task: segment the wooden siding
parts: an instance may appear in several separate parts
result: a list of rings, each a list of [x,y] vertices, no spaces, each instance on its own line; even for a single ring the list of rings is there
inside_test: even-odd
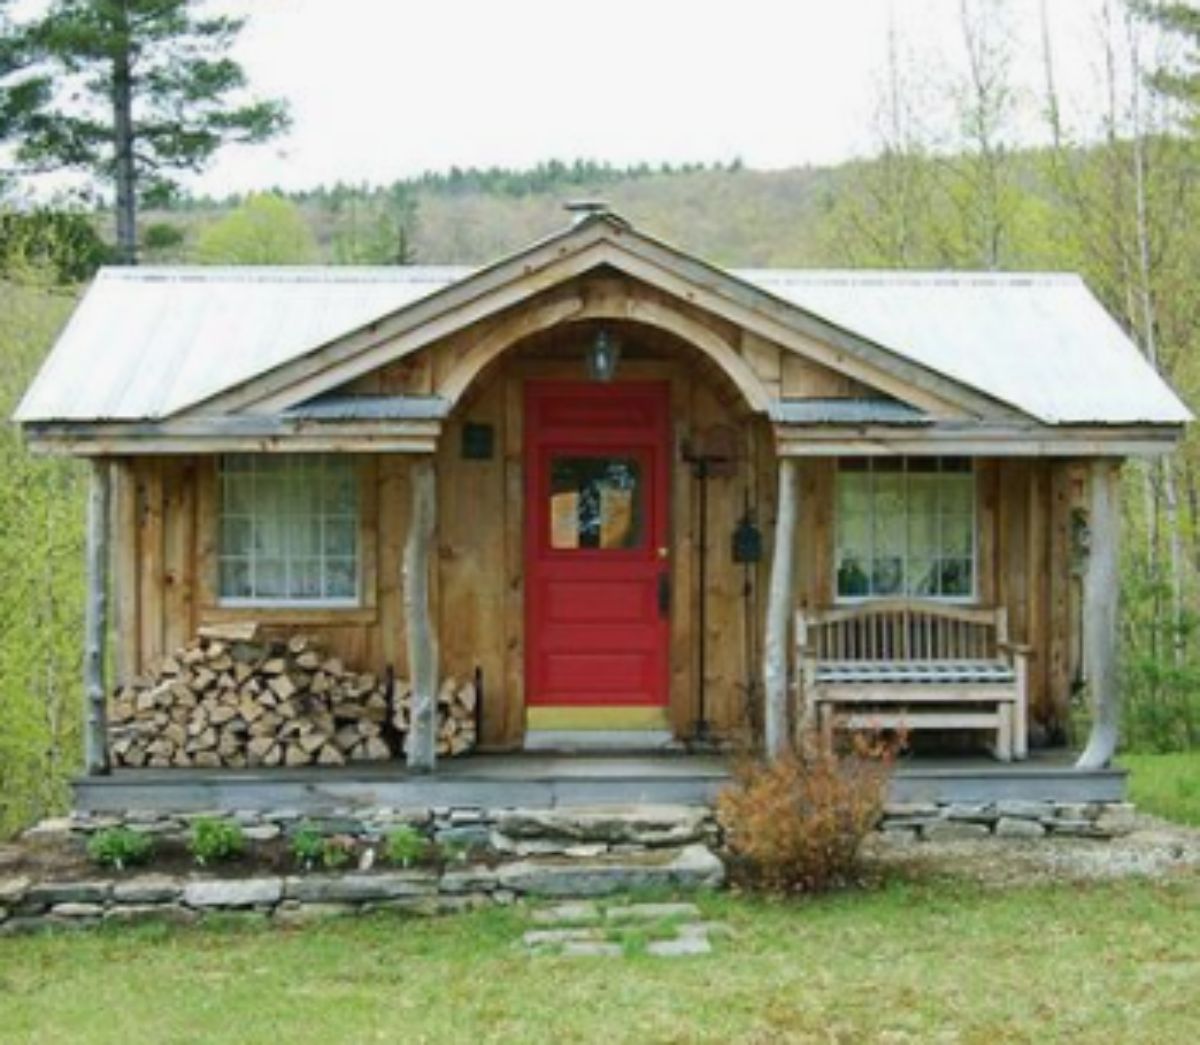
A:
[[[674,464],[670,492],[673,590],[670,667],[670,719],[678,735],[687,735],[698,717],[701,679],[709,723],[722,734],[747,737],[761,726],[761,660],[766,591],[775,518],[776,464],[773,432],[711,358],[664,329],[618,322],[624,345],[617,379],[669,381]],[[362,606],[351,609],[261,610],[221,607],[215,597],[218,505],[215,457],[129,458],[119,461],[113,513],[116,522],[115,603],[119,674],[139,672],[192,635],[202,623],[249,617],[281,631],[303,629],[355,667],[408,671],[400,570],[410,511],[408,454],[379,454],[362,458]],[[482,674],[482,744],[493,749],[519,746],[524,732],[524,500],[522,391],[527,380],[580,377],[585,347],[596,323],[572,323],[528,337],[481,370],[445,424],[435,456],[438,528],[431,603],[439,634],[441,677]],[[1067,721],[1071,687],[1079,669],[1079,585],[1071,566],[1073,512],[1084,500],[1083,469],[1073,460],[981,459],[977,462],[979,602],[1007,606],[1012,639],[1031,645],[1030,718],[1055,737]],[[677,301],[674,306],[734,350],[771,396],[830,397],[866,394],[863,386],[814,361]],[[810,608],[834,599],[835,460],[809,458],[799,461],[796,602]],[[355,380],[349,392],[423,394],[439,392],[498,323],[514,323],[507,315]],[[699,482],[682,459],[684,443],[716,425],[735,430],[738,459],[731,475],[708,478],[707,586],[699,593]],[[562,292],[592,304],[628,297],[630,310],[665,307],[663,294],[608,277],[584,280]],[[763,560],[753,568],[732,562],[731,536],[747,507],[763,538]],[[460,447],[466,422],[492,426],[495,448],[489,460],[464,460]],[[702,597],[706,621],[703,644],[698,640]]]

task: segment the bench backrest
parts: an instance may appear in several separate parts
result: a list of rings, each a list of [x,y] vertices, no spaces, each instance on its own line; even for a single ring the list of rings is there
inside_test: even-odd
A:
[[[796,617],[796,642],[800,656],[811,655],[822,661],[942,661],[987,660],[998,658],[1000,645],[1007,641],[1007,614],[1005,608],[980,608],[917,600],[875,600],[852,605],[820,609],[800,609]]]

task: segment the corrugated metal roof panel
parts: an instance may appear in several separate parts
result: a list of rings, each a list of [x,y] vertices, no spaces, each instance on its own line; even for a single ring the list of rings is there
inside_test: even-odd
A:
[[[780,401],[772,411],[773,420],[790,424],[854,424],[917,425],[930,423],[932,419],[920,411],[906,404],[890,400],[813,398]]]
[[[283,416],[302,420],[333,421],[412,420],[437,420],[446,417],[449,411],[449,402],[440,396],[360,395],[327,395],[286,410]]]
[[[1191,419],[1190,412],[1075,274],[1026,274],[830,272],[753,270],[736,275],[832,323],[1013,406],[1048,424],[1089,424],[1183,423]]]
[[[341,268],[280,268],[106,269],[95,280],[15,414],[18,421],[159,420],[412,304],[469,275],[474,270],[456,267]],[[818,317],[1051,424],[1179,424],[1192,415],[1075,275],[745,270],[730,273]]]
[[[305,353],[345,333],[394,312],[468,274],[468,269],[247,268],[104,269],[93,282],[16,413],[17,420],[111,420],[160,419]]]

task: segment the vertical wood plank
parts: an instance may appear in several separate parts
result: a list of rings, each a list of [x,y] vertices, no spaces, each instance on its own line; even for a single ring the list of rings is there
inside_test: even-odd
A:
[[[153,457],[140,460],[139,503],[139,567],[140,643],[141,663],[138,670],[145,670],[163,655],[164,621],[163,591],[164,587],[163,504],[162,459]]]
[[[1048,724],[1055,733],[1060,733],[1068,723],[1071,682],[1071,591],[1072,577],[1070,464],[1056,460],[1052,466],[1050,488],[1049,554],[1048,558],[1049,590],[1047,706]]]
[[[138,673],[140,662],[140,630],[138,616],[139,577],[138,572],[137,479],[133,463],[128,459],[119,459],[114,464],[114,526],[113,541],[114,575],[113,579],[116,670],[119,682],[126,683]]]
[[[696,717],[695,703],[697,652],[695,640],[699,599],[695,584],[696,560],[695,509],[690,468],[681,460],[684,443],[693,427],[693,404],[694,384],[691,374],[682,368],[671,380],[671,465],[672,601],[670,643],[669,717],[676,737],[686,737]]]
[[[504,412],[503,417],[504,487],[504,594],[505,616],[504,626],[505,664],[501,697],[504,709],[503,726],[498,742],[502,746],[517,746],[522,743],[525,731],[525,619],[524,520],[525,508],[524,451],[524,384],[515,374],[507,373],[503,377]]]

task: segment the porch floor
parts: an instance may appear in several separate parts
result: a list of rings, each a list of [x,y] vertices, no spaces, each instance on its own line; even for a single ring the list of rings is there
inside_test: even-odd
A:
[[[471,755],[442,762],[432,775],[412,775],[400,763],[368,763],[351,766],[256,769],[123,769],[106,776],[81,776],[73,782],[75,810],[98,812],[141,809],[158,811],[293,810],[302,813],[367,806],[399,808],[451,806],[541,807],[647,803],[698,803],[711,801],[729,778],[729,761],[721,756],[692,754],[596,755],[520,753]],[[1034,752],[1026,762],[1003,764],[984,756],[909,758],[899,763],[891,785],[891,801],[992,802],[1003,799],[1052,800],[1063,802],[1122,801],[1126,792],[1125,770],[1078,771],[1073,768],[1074,753],[1064,750]]]

